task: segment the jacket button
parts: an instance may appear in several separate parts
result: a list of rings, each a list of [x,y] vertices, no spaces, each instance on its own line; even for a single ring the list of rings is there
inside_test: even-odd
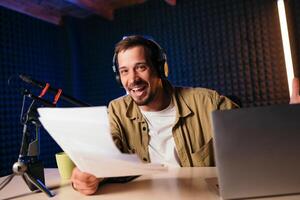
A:
[[[145,131],[146,131],[146,127],[143,127],[142,130]]]
[[[143,161],[148,161],[147,158],[146,159],[144,156]]]

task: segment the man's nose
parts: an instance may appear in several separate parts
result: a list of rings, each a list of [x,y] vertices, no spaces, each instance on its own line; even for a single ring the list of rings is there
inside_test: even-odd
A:
[[[131,70],[129,74],[129,82],[130,84],[135,82],[135,81],[139,80],[140,77],[139,76],[137,72],[135,71],[137,70]]]

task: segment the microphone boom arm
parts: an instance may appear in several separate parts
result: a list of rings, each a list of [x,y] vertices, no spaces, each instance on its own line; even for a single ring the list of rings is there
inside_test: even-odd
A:
[[[60,98],[69,103],[75,106],[82,107],[87,107],[91,106],[90,104],[83,102],[68,95],[62,93],[60,96]],[[22,75],[19,75],[19,78],[25,82],[32,85],[43,89],[46,85],[47,84],[40,81],[35,80],[28,76],[24,75],[20,74]],[[56,94],[60,91],[59,90],[50,86],[48,89],[51,92]]]

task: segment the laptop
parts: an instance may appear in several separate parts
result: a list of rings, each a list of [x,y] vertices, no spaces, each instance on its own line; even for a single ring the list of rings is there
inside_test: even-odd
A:
[[[212,116],[214,135],[214,143],[216,164],[219,182],[220,194],[224,199],[233,199],[259,197],[293,194],[300,194],[300,105],[276,105],[272,106],[251,108],[245,108],[223,111],[213,111]]]

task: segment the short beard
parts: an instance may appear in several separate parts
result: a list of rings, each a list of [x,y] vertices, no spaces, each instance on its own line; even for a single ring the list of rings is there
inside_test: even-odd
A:
[[[145,106],[149,104],[151,102],[152,102],[155,96],[155,94],[151,93],[150,93],[148,97],[144,100],[138,101],[140,100],[136,100],[132,98],[135,103],[139,106]]]

